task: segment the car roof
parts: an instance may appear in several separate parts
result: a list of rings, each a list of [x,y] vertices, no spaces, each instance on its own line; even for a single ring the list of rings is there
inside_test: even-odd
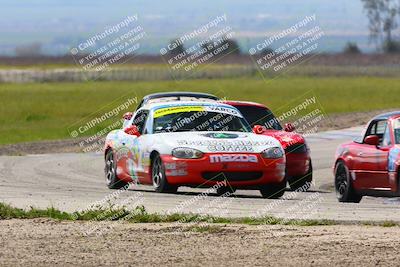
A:
[[[375,116],[372,120],[386,120],[392,117],[396,117],[400,116],[400,111],[395,111],[391,112],[385,113]]]
[[[146,104],[141,108],[144,109],[148,109],[148,110],[161,108],[162,107],[182,106],[186,105],[201,106],[214,105],[228,107],[232,107],[231,105],[220,102],[208,101],[172,101],[170,102],[162,102],[150,103]]]
[[[260,103],[253,102],[249,101],[245,101],[229,100],[225,100],[221,102],[229,105],[236,106],[252,106],[268,108],[268,107]]]
[[[144,96],[142,100],[139,104],[137,108],[138,109],[154,100],[154,102],[161,102],[180,101],[182,97],[183,98],[192,98],[196,100],[198,100],[202,99],[206,101],[216,101],[220,99],[216,96],[211,94],[204,93],[190,92],[181,92],[177,91],[175,92],[171,92],[157,93],[151,94]]]

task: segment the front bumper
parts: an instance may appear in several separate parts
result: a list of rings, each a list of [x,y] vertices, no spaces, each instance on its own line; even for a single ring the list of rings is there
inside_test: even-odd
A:
[[[287,177],[300,177],[305,175],[309,172],[311,159],[309,153],[292,153],[288,152],[290,153],[286,153],[286,169]]]
[[[166,176],[169,183],[175,185],[183,185],[201,187],[209,187],[226,180],[232,187],[240,188],[255,187],[262,185],[278,183],[284,180],[285,174],[285,158],[273,159],[268,159],[262,158],[260,154],[254,153],[206,153],[199,159],[182,159],[174,157],[170,155],[162,155],[161,157],[165,167]],[[245,155],[240,162],[234,157],[238,155]],[[245,160],[249,154],[253,160]]]

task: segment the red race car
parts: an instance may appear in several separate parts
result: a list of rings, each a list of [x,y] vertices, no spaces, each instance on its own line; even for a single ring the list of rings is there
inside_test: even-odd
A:
[[[379,115],[373,118],[368,124],[362,136],[351,142],[340,145],[337,149],[336,154],[336,159],[334,167],[335,182],[335,186],[337,197],[340,202],[360,202],[363,196],[367,195],[372,196],[378,196],[393,197],[400,196],[399,187],[400,144],[400,111],[398,111]]]
[[[312,179],[312,164],[309,149],[305,141],[304,137],[297,133],[293,133],[294,129],[293,125],[287,123],[284,129],[274,115],[267,107],[259,103],[239,101],[222,101],[225,103],[235,107],[242,113],[244,117],[252,126],[254,131],[258,133],[276,138],[281,144],[285,151],[286,157],[286,175],[289,185],[292,190],[298,190],[307,191],[311,185]]]

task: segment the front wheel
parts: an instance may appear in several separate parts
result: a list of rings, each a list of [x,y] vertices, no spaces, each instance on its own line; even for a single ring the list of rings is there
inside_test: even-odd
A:
[[[350,178],[350,174],[347,167],[344,162],[341,161],[336,164],[335,171],[335,187],[337,198],[339,202],[345,202],[358,203],[362,200],[362,195],[357,194],[353,187],[352,182]]]
[[[284,195],[286,187],[286,179],[283,180],[283,181],[277,184],[271,184],[263,185],[260,189],[261,195],[264,197],[262,198],[275,199],[282,197]]]
[[[161,193],[176,193],[178,188],[178,186],[174,186],[169,184],[166,177],[165,172],[165,168],[161,158],[160,155],[156,155],[153,160],[152,163],[152,174],[151,172],[152,178],[153,186],[156,192]]]

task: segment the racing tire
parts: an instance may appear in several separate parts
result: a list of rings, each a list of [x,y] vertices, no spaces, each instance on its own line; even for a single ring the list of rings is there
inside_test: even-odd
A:
[[[358,193],[354,190],[349,171],[347,167],[343,161],[340,161],[336,164],[335,169],[335,189],[337,198],[339,202],[359,203],[362,199],[362,195],[356,194]]]
[[[221,186],[223,187],[218,187],[216,190],[216,194],[219,196],[221,196],[229,192],[231,194],[233,194],[236,190],[237,189],[230,187],[232,186]]]
[[[313,170],[311,160],[309,164],[309,169],[307,173],[303,176],[299,177],[292,177],[289,179],[288,180],[289,186],[292,191],[297,191],[301,188],[301,192],[305,192],[309,190],[312,184],[313,174]]]
[[[119,179],[117,174],[116,172],[117,166],[117,162],[116,164],[114,153],[112,149],[109,149],[106,154],[105,159],[105,170],[104,168],[105,173],[106,183],[109,189],[119,189],[125,187],[128,183],[125,182]]]
[[[283,181],[277,184],[271,184],[263,185],[260,189],[261,194],[263,198],[273,199],[277,199],[283,196],[285,192],[287,180],[285,178]]]
[[[151,174],[153,185],[154,188],[156,192],[161,193],[176,193],[178,189],[178,186],[170,185],[167,180],[167,178],[165,174],[165,167],[160,156],[160,155],[157,154],[152,161],[151,168]]]

